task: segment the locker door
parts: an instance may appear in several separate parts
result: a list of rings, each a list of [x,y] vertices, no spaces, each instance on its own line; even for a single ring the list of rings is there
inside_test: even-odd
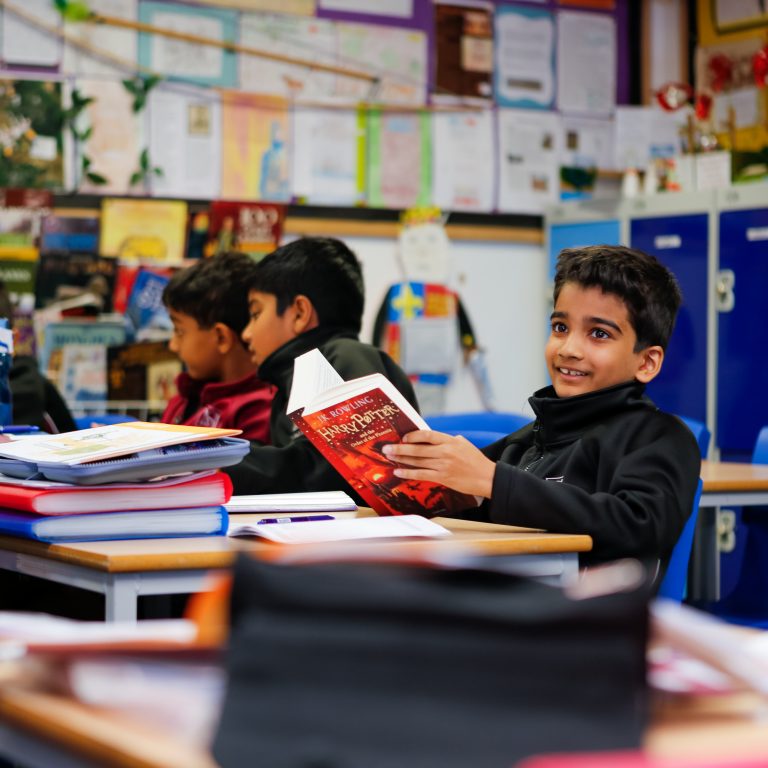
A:
[[[556,260],[560,251],[565,248],[580,247],[590,245],[607,244],[611,245],[620,244],[620,223],[618,219],[611,220],[558,223],[551,225],[549,231],[549,280],[553,281]]]
[[[768,209],[723,211],[720,215],[719,270],[732,270],[735,278],[733,292],[735,301],[731,311],[718,313],[718,335],[717,422],[718,442],[724,457],[739,457],[749,461],[759,429],[768,423],[768,346],[762,326],[764,309],[768,300]]]
[[[672,337],[668,346],[661,374],[648,386],[647,393],[662,410],[706,422],[707,410],[707,315],[708,213],[630,219],[630,245],[655,256],[675,273],[683,294],[683,301]]]

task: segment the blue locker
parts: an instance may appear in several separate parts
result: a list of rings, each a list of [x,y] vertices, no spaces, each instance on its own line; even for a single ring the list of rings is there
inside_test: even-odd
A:
[[[557,257],[562,249],[567,248],[604,244],[614,245],[621,243],[621,231],[620,222],[618,218],[606,220],[552,223],[549,228],[548,234],[549,250],[549,271],[548,276],[551,282],[554,278],[554,270]]]
[[[761,427],[768,424],[768,363],[766,359],[767,347],[760,317],[768,296],[768,207],[760,209],[723,211],[720,215],[719,256],[719,270],[731,270],[735,278],[733,289],[734,300],[733,310],[718,313],[717,434],[723,458],[750,460],[756,439]]]
[[[707,301],[709,226],[709,213],[690,213],[692,214],[632,218],[629,223],[631,246],[652,254],[672,270],[679,282],[684,299],[666,355],[661,373],[648,387],[647,393],[662,410],[690,417],[702,421],[707,422]]]

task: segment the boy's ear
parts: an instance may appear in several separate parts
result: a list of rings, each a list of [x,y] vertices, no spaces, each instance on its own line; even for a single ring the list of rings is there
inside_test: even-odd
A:
[[[227,354],[234,344],[240,344],[238,336],[230,327],[223,323],[219,322],[213,326],[217,348],[220,354]]]
[[[661,369],[664,357],[664,349],[660,346],[651,346],[639,352],[640,358],[640,364],[636,373],[635,378],[642,383],[647,384],[657,376]]]
[[[294,299],[292,307],[294,313],[293,322],[293,330],[297,336],[307,331],[311,330],[319,325],[319,319],[313,304],[309,298],[302,294],[298,294]]]

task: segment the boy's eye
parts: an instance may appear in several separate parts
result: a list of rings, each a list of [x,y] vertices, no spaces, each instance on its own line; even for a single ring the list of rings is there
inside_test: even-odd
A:
[[[563,333],[567,331],[567,328],[565,324],[559,321],[552,322],[552,331],[555,333]]]
[[[602,339],[608,339],[612,337],[608,332],[603,329],[599,328],[594,328],[592,334],[595,338]]]

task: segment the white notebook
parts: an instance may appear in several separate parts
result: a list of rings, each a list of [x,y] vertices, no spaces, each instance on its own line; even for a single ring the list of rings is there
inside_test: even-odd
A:
[[[326,492],[309,492],[266,494],[246,495],[234,495],[225,505],[229,513],[260,512],[260,513],[313,512],[355,511],[357,507],[351,497],[343,491],[330,491]]]

